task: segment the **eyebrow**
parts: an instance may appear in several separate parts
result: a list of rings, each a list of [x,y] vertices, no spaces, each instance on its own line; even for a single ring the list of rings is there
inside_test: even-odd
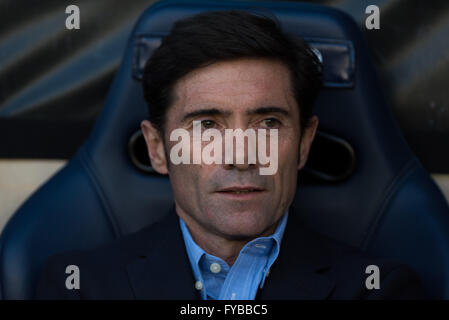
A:
[[[249,109],[246,113],[249,115],[257,114],[257,115],[273,113],[278,113],[287,116],[291,115],[290,114],[288,111],[283,108],[275,106],[264,106],[266,107],[261,107],[250,110]]]
[[[190,119],[201,116],[221,115],[230,115],[231,113],[230,111],[226,111],[215,108],[208,108],[206,109],[201,109],[190,112],[184,115],[181,121],[184,122],[188,121]]]

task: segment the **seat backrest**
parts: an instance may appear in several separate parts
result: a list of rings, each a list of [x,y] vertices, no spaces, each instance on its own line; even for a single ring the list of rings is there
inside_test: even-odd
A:
[[[434,297],[449,297],[449,208],[438,189],[407,146],[384,99],[379,82],[365,42],[358,27],[349,16],[335,9],[323,6],[290,2],[162,1],[148,8],[141,16],[130,37],[123,60],[110,89],[103,109],[89,138],[65,167],[29,198],[9,221],[2,234],[0,264],[0,280],[3,297],[7,299],[24,299],[33,297],[36,282],[45,261],[50,255],[67,250],[92,248],[135,231],[161,218],[172,204],[172,195],[168,178],[139,170],[129,152],[136,146],[130,143],[147,111],[139,79],[144,61],[176,20],[207,10],[239,9],[275,14],[285,31],[304,37],[321,54],[324,66],[326,85],[316,104],[316,112],[320,119],[321,151],[315,143],[311,161],[317,164],[315,168],[309,165],[309,178],[301,176],[295,202],[305,222],[317,231],[366,251],[407,264],[421,275],[428,293]],[[335,171],[333,165],[341,162],[343,166]]]

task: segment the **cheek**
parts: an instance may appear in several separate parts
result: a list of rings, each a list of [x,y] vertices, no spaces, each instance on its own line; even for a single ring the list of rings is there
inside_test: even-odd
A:
[[[278,155],[279,163],[283,164],[291,170],[290,164],[294,164],[296,170],[299,161],[300,147],[300,143],[298,137],[298,135],[294,134],[289,134],[287,135],[283,135],[279,137],[278,150]]]
[[[170,182],[176,198],[183,198],[187,199],[191,197],[194,191],[197,187],[196,175],[194,171],[194,166],[190,165],[177,165],[171,164],[169,172],[169,176]],[[187,188],[186,186],[191,186]]]
[[[174,165],[172,164],[169,171],[169,176],[172,187],[175,193],[176,197],[181,197],[189,201],[195,201],[200,200],[205,191],[206,184],[207,180],[204,176],[206,171],[208,166],[189,164]]]
[[[279,176],[280,182],[279,182],[282,186],[282,193],[289,194],[296,190],[297,176],[298,172],[299,150],[299,141],[296,139],[280,139],[279,144],[278,154],[279,164]]]

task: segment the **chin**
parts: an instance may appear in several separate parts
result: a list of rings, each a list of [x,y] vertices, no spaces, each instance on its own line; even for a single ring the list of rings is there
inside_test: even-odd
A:
[[[222,230],[220,230],[227,238],[235,240],[246,240],[256,238],[260,236],[269,226],[261,226],[253,221],[240,221],[237,223],[232,223],[228,225],[223,226]]]

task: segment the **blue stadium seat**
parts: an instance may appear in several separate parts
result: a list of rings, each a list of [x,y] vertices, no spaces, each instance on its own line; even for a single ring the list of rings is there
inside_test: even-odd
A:
[[[315,149],[309,167],[309,178],[301,176],[295,203],[307,224],[319,232],[376,255],[380,255],[408,265],[421,276],[428,294],[435,298],[449,298],[449,208],[441,193],[406,144],[387,104],[368,49],[357,24],[347,15],[335,9],[323,6],[291,2],[162,1],[152,6],[142,14],[129,39],[124,57],[95,126],[88,139],[66,166],[29,198],[13,216],[5,228],[1,238],[0,273],[1,290],[4,299],[28,299],[33,297],[36,281],[48,256],[67,250],[93,248],[135,231],[160,219],[171,206],[172,196],[168,178],[151,173],[129,153],[135,146],[130,143],[147,111],[139,79],[144,61],[176,20],[207,10],[240,9],[276,15],[285,31],[304,37],[319,53],[323,60],[326,85],[317,102],[316,111],[320,119],[321,149]],[[334,163],[342,165],[340,169],[331,168]]]

